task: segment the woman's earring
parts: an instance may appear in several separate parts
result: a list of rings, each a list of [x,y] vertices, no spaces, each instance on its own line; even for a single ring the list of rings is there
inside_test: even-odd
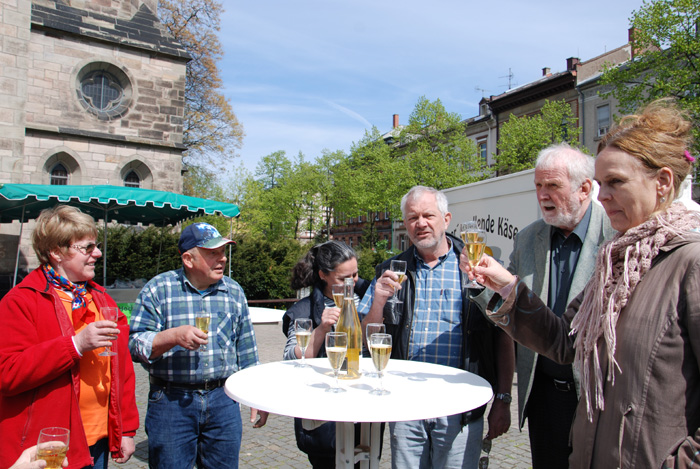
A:
[[[661,203],[665,203],[666,199],[666,198],[662,196],[660,199],[660,201]]]

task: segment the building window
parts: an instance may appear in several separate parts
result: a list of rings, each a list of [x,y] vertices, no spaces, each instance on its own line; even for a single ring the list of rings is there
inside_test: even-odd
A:
[[[59,164],[55,165],[51,171],[50,176],[50,185],[68,185],[68,172],[65,166],[59,163]]]
[[[104,62],[94,62],[82,68],[77,76],[76,91],[81,105],[89,112],[95,115],[101,120],[111,120],[119,118],[126,114],[131,101],[132,91],[130,80],[124,72],[117,66]]]
[[[597,117],[597,137],[603,137],[608,132],[610,125],[610,106],[607,104],[597,107],[596,113]]]
[[[125,176],[124,181],[124,186],[127,187],[140,188],[141,186],[141,180],[137,173],[135,171],[131,171]]]
[[[480,156],[484,163],[487,163],[487,157],[488,159],[487,150],[487,143],[486,141],[482,141],[478,143],[478,147]]]
[[[90,106],[103,111],[109,110],[117,107],[120,103],[123,97],[123,91],[121,86],[117,80],[107,72],[101,71],[97,71],[86,76],[82,81],[82,92],[84,99],[88,101]]]

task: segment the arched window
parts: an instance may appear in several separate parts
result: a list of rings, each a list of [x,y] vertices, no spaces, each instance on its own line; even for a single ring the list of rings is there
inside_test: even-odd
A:
[[[140,188],[141,186],[141,179],[135,171],[131,171],[125,176],[124,181],[124,186],[127,187],[131,187]]]
[[[50,176],[50,185],[68,185],[68,172],[66,168],[63,164],[59,163],[54,166],[51,171]]]

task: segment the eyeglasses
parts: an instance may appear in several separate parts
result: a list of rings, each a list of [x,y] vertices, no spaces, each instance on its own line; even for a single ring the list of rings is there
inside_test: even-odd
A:
[[[71,245],[68,247],[72,247],[76,249],[85,255],[91,255],[94,250],[97,249],[101,250],[102,244],[103,243],[90,243],[84,246],[78,245]]]
[[[485,438],[482,443],[482,451],[487,455],[480,457],[478,465],[478,469],[487,469],[489,465],[489,455],[491,450],[492,444],[492,440],[489,438]]]

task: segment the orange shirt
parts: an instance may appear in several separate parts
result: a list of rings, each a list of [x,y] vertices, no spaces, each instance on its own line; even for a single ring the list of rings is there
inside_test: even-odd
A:
[[[80,387],[79,406],[82,420],[89,446],[94,445],[99,440],[108,436],[108,409],[110,385],[110,356],[98,356],[105,348],[99,348],[84,353],[79,363],[80,369]],[[78,324],[72,323],[77,334],[90,323],[101,319],[99,313],[90,293],[88,293],[86,298],[88,306],[88,313],[85,317],[85,321]],[[69,319],[73,322],[72,309],[72,297],[64,291],[56,289],[65,307]]]

